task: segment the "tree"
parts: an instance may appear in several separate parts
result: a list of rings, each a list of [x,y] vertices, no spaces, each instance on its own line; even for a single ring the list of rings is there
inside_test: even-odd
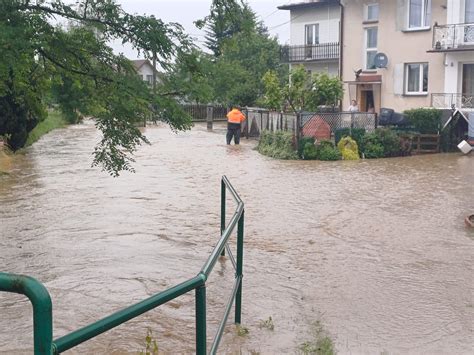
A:
[[[270,71],[265,74],[262,80],[265,87],[265,99],[264,101],[269,108],[276,109],[283,101],[290,106],[295,113],[299,112],[302,110],[316,111],[321,106],[336,106],[342,98],[343,92],[343,86],[341,80],[336,77],[331,77],[325,73],[317,73],[310,75],[303,66],[297,66],[291,71],[289,80],[283,86],[275,73]]]
[[[179,24],[166,24],[157,18],[127,14],[112,0],[85,0],[80,2],[80,6],[71,6],[60,0],[39,1],[27,0],[1,0],[0,5],[0,104],[0,135],[11,135],[10,143],[15,150],[23,145],[28,132],[45,116],[45,98],[50,86],[65,90],[77,100],[71,107],[67,107],[68,98],[58,99],[65,112],[78,108],[92,112],[97,119],[97,126],[102,132],[103,136],[95,151],[94,164],[101,164],[104,170],[115,176],[122,170],[131,170],[132,155],[139,145],[148,142],[133,123],[144,118],[159,118],[169,123],[174,130],[187,129],[190,124],[176,102],[174,93],[167,92],[163,87],[154,94],[145,84],[138,79],[129,60],[120,55],[115,55],[107,43],[117,38],[129,44],[148,60],[156,55],[157,61],[162,67],[169,67],[172,60],[178,53],[187,51],[192,46]],[[52,23],[60,18],[83,25],[69,31]],[[217,5],[223,0],[215,0]]]

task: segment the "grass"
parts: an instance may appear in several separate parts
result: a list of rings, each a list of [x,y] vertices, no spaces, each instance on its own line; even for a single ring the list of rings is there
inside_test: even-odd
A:
[[[29,134],[25,147],[30,146],[37,141],[44,135],[55,129],[63,127],[67,125],[67,123],[65,119],[60,112],[56,111],[48,111],[48,115],[46,119],[38,124]]]
[[[307,341],[300,345],[299,349],[301,354],[307,355],[311,354],[320,355],[335,355],[336,353],[333,340],[329,336],[324,329],[320,321],[316,321],[313,325],[312,334],[313,338],[311,340]]]

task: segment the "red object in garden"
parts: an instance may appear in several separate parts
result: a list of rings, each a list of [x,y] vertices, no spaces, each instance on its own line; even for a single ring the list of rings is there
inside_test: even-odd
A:
[[[314,137],[317,141],[324,140],[330,140],[331,136],[331,129],[328,123],[324,119],[317,115],[314,115],[303,127],[302,133],[304,137]]]

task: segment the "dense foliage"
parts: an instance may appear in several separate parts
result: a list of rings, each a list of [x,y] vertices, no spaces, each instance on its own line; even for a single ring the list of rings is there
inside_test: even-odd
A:
[[[262,131],[257,149],[261,154],[272,157],[278,159],[298,159],[297,151],[294,148],[294,141],[292,132],[276,131],[278,132]]]
[[[442,113],[440,110],[433,108],[419,108],[405,111],[404,113],[407,117],[410,124],[414,129],[416,131],[422,134],[437,134],[440,130],[441,126],[441,117]]]
[[[343,96],[343,85],[340,79],[336,77],[331,77],[325,73],[315,73],[311,75],[305,70],[304,66],[300,65],[291,70],[289,79],[287,79],[283,85],[274,72],[267,72],[263,78],[264,87],[265,91],[264,96],[264,102],[268,108],[288,106],[296,113],[302,110],[313,111],[317,111],[320,106],[329,106],[336,107]]]

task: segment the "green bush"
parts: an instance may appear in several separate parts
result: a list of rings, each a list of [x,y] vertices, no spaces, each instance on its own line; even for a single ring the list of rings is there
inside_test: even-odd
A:
[[[321,141],[319,145],[316,147],[317,153],[317,159],[320,160],[327,161],[331,161],[340,160],[342,157],[340,152],[339,151],[331,141]]]
[[[307,142],[304,147],[302,155],[302,158],[306,160],[314,160],[318,158],[318,151],[314,143],[308,142]]]
[[[366,158],[371,159],[376,158],[380,158],[384,157],[384,149],[380,138],[375,132],[373,133],[369,133],[363,136],[363,145],[364,149],[363,153],[365,157]]]
[[[294,148],[293,139],[293,134],[290,132],[277,131],[279,132],[262,131],[257,149],[261,154],[272,157],[278,159],[298,159],[298,155]]]
[[[415,130],[422,134],[435,134],[439,132],[441,123],[441,117],[442,113],[440,110],[432,108],[419,108],[405,111],[404,113],[407,117],[410,124]]]
[[[303,152],[307,143],[312,143],[310,144],[314,145],[315,141],[314,137],[301,137],[298,143],[298,156],[302,158],[303,158]]]
[[[401,144],[399,136],[393,131],[389,129],[384,128],[376,129],[376,133],[380,139],[381,144],[384,150],[384,157],[391,157],[400,156]]]

